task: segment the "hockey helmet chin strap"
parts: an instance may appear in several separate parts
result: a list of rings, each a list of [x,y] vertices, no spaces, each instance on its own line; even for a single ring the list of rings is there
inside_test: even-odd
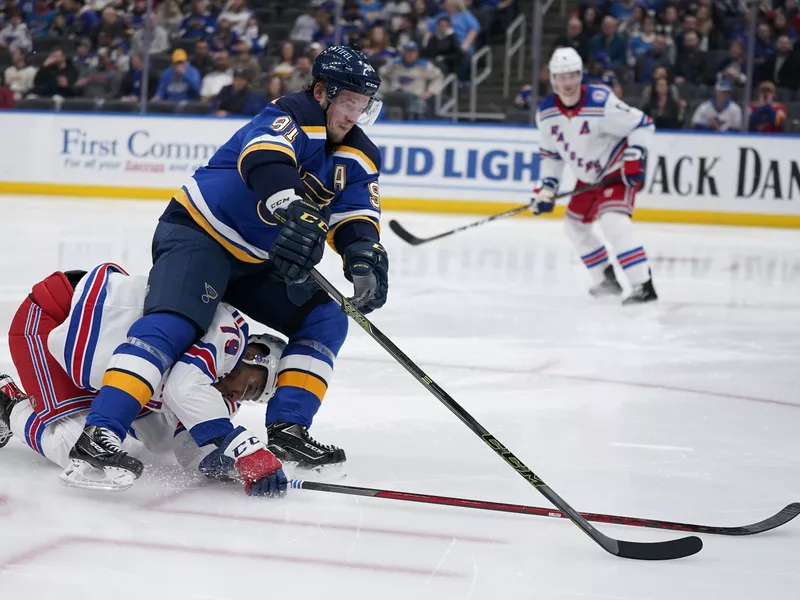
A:
[[[277,386],[278,364],[286,345],[285,341],[275,336],[269,334],[249,335],[248,342],[248,350],[252,348],[256,353],[248,357],[246,350],[241,362],[245,364],[266,369],[268,376],[264,379],[250,379],[243,394],[241,401],[250,401],[258,403],[266,403],[274,394]],[[257,343],[257,347],[252,345]]]

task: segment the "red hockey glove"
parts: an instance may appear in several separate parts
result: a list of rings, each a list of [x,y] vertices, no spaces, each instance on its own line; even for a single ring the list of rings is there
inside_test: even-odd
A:
[[[643,187],[646,175],[646,164],[647,154],[645,149],[639,146],[631,146],[624,151],[623,158],[623,166],[621,172],[622,180],[627,187],[632,188],[637,191]]]
[[[279,497],[285,496],[288,483],[287,479],[282,469],[282,463],[267,449],[263,442],[240,426],[228,435],[221,445],[226,456],[234,459],[234,465],[245,484],[245,490],[248,495],[258,496]]]

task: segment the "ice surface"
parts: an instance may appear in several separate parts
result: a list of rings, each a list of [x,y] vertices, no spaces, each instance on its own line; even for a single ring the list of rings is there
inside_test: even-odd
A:
[[[625,310],[614,301],[596,302],[585,293],[590,282],[556,220],[502,221],[417,248],[405,245],[385,227],[384,239],[391,258],[390,301],[372,320],[476,418],[577,509],[708,524],[739,525],[764,518],[800,496],[800,235],[793,231],[639,224],[662,300],[658,305]],[[261,598],[375,599],[734,599],[797,600],[800,596],[800,522],[750,539],[704,536],[705,548],[698,556],[670,563],[623,561],[605,553],[568,521],[297,491],[282,501],[249,499],[235,486],[202,485],[166,458],[144,455],[148,470],[130,491],[116,495],[62,488],[57,469],[14,438],[0,454],[0,598],[139,600],[144,597],[178,600]],[[345,447],[348,456],[346,484],[547,506],[544,500],[355,325],[337,363],[336,376],[312,431],[318,439]],[[148,271],[150,235],[164,204],[155,202],[7,198],[0,200],[4,227],[0,242],[0,323],[5,328],[32,284],[56,269],[86,268],[113,259],[135,274]],[[393,214],[416,235],[432,235],[472,219]],[[607,534],[629,540],[664,540],[684,534],[600,524]],[[247,407],[239,419],[263,433],[261,408]],[[322,270],[344,288],[336,256],[326,256]],[[0,372],[12,371],[5,338],[0,340]]]

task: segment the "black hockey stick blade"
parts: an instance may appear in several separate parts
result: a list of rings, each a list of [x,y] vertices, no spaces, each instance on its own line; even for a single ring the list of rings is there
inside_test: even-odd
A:
[[[608,550],[619,557],[641,560],[668,560],[690,556],[699,552],[703,546],[702,540],[694,535],[678,539],[654,543],[643,543],[609,539],[616,543],[617,548],[616,552]]]
[[[399,237],[408,244],[416,246],[437,238],[439,236],[435,236],[432,238],[423,239],[415,236],[409,232],[396,220],[393,219],[389,221],[390,229]]]
[[[376,327],[316,269],[311,269],[309,275],[342,309],[352,319],[418,381],[493,451],[555,506],[567,515],[571,521],[599,545],[612,554],[620,557],[644,560],[664,560],[682,558],[697,553],[702,547],[702,541],[694,536],[668,542],[636,543],[619,541],[607,536],[595,528],[495,437],[426,374],[384,334]]]
[[[361,487],[319,482],[314,482],[292,479],[289,483],[292,488],[348,495],[405,501],[443,506],[451,506],[473,509],[565,519],[570,517],[557,509],[490,501],[450,497],[446,496]],[[771,517],[753,524],[733,527],[700,525],[635,517],[585,512],[579,514],[588,521],[628,526],[728,536],[743,536],[759,534],[784,525],[800,514],[800,503],[792,503]]]
[[[530,204],[525,204],[491,216],[427,238],[420,238],[412,234],[399,223],[395,220],[390,220],[389,225],[392,231],[405,242],[415,246],[434,241],[452,235],[456,233],[524,212],[530,209]],[[579,190],[582,192],[588,192],[618,180],[615,179],[598,182],[584,187]],[[556,195],[553,199],[554,201],[568,197],[574,194],[576,189]]]
[[[702,540],[695,536],[689,536],[673,540],[657,542],[631,542],[612,538],[596,529],[581,515],[576,511],[554,491],[536,476],[530,473],[534,477],[539,480],[538,490],[589,536],[608,552],[618,557],[639,560],[670,560],[687,557],[698,553],[703,547]],[[518,458],[511,456],[518,463]]]
[[[436,235],[428,238],[420,238],[415,236],[409,232],[398,222],[394,220],[390,220],[389,225],[393,232],[404,241],[412,245],[416,246],[443,238],[465,230],[473,228],[490,222],[521,213],[525,211],[529,210],[529,205],[522,205],[495,215]]]

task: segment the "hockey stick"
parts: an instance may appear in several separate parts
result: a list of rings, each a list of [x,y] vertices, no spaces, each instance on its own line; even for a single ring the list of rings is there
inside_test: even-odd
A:
[[[311,278],[354,320],[397,361],[421,383],[474,433],[478,436],[499,456],[569,518],[585,533],[608,552],[619,557],[646,560],[663,560],[681,558],[695,554],[702,549],[702,542],[699,537],[692,536],[663,542],[645,543],[617,540],[606,535],[596,529],[476,420],[437,384],[361,313],[323,276],[315,268],[310,273]]]
[[[486,218],[442,233],[428,238],[420,238],[415,236],[406,230],[400,223],[395,220],[390,220],[389,225],[393,232],[404,241],[415,246],[443,238],[462,231],[518,214],[530,209],[531,205],[529,203]],[[617,180],[605,180],[585,187],[556,195],[553,199],[555,201],[572,195],[579,191],[582,193],[593,190],[610,183],[614,183]]]
[[[457,506],[466,508],[558,518],[570,518],[567,514],[561,511],[547,508],[460,498],[349,486],[292,479],[289,483],[291,488],[358,496],[381,498],[447,506]],[[800,503],[793,503],[767,519],[748,525],[731,527],[699,525],[643,518],[584,512],[578,514],[588,521],[620,525],[729,536],[745,536],[763,533],[786,524],[800,514]]]

